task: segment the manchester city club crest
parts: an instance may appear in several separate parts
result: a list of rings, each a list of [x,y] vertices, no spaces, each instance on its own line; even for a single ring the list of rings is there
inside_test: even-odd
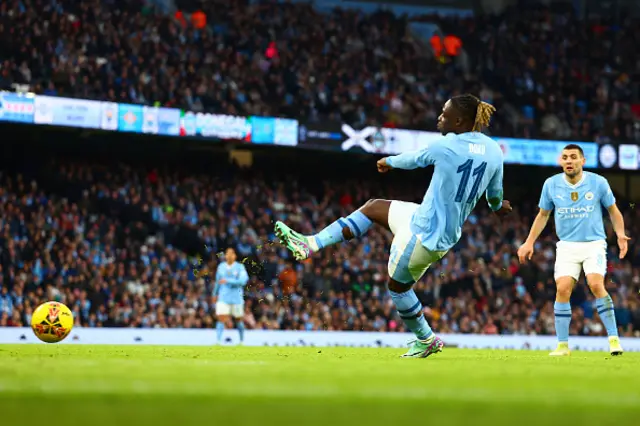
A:
[[[579,196],[578,192],[571,192],[571,200],[574,202],[578,201],[579,197]]]

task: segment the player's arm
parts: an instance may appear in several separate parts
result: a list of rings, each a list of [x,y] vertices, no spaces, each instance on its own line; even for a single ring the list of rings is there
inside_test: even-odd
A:
[[[609,213],[612,223],[615,232],[618,237],[625,236],[625,232],[624,219],[622,214],[616,204],[614,203],[607,209]]]
[[[220,281],[222,277],[222,273],[221,268],[219,265],[216,270],[216,276],[215,283],[213,291],[213,295],[214,297],[218,297],[219,296],[220,286]]]
[[[489,206],[493,212],[502,217],[508,214],[512,211],[512,208],[509,201],[503,199],[503,161],[502,152],[500,152],[499,165],[490,180],[486,190],[486,198]]]
[[[486,197],[488,204],[492,211],[497,212],[502,208],[503,202],[503,165],[502,163],[493,175],[487,187],[486,193]]]
[[[531,259],[534,252],[534,245],[540,235],[546,226],[554,206],[550,194],[549,181],[546,181],[543,187],[539,205],[539,211],[532,225],[528,236],[525,242],[518,250],[518,256],[521,263]]]
[[[619,256],[621,259],[625,257],[628,249],[628,242],[630,238],[626,235],[624,223],[624,218],[616,203],[615,197],[607,181],[604,178],[601,184],[601,205],[606,208],[609,213],[612,224],[617,237],[617,240],[619,248]]]
[[[542,232],[546,226],[550,216],[551,210],[540,208],[540,209],[534,220],[525,244],[529,244],[533,246]]]
[[[420,150],[407,152],[394,156],[387,157],[377,161],[378,171],[382,173],[386,172],[392,169],[412,170],[421,167],[423,168],[435,164],[436,159],[442,148],[440,141]]]

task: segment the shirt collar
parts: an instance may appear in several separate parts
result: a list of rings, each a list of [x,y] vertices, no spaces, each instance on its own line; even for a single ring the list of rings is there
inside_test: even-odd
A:
[[[567,179],[566,174],[563,173],[563,175],[562,179],[566,185],[570,187],[571,188],[575,188],[582,184],[585,180],[587,176],[587,172],[585,172],[583,171],[582,177],[579,181],[574,184],[571,184]]]

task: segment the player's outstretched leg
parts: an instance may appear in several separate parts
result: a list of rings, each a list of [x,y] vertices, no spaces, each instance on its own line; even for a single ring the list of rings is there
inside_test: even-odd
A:
[[[374,223],[380,224],[388,229],[388,213],[391,202],[387,200],[370,200],[358,210],[346,217],[338,219],[318,233],[312,236],[305,236],[295,231],[279,220],[275,225],[275,234],[280,240],[293,254],[296,260],[303,260],[307,258],[313,253],[325,247],[346,241],[364,235]]]
[[[556,279],[556,285],[557,289],[556,296],[556,300],[554,305],[555,323],[555,328],[558,341],[557,348],[548,355],[552,356],[569,356],[571,353],[569,347],[569,333],[572,314],[570,299],[571,293],[576,281],[572,276],[564,276]]]
[[[390,279],[389,284],[389,289],[391,297],[395,304],[399,314],[406,326],[416,335],[416,339],[409,342],[410,346],[409,351],[402,356],[404,357],[419,358],[425,358],[431,355],[442,351],[444,343],[440,338],[435,335],[424,316],[422,305],[412,288]]]
[[[618,334],[617,323],[615,317],[615,312],[613,300],[606,290],[604,284],[604,276],[599,274],[587,274],[586,276],[589,287],[596,298],[596,309],[607,332],[608,336],[611,356],[617,356],[622,355],[623,351]]]

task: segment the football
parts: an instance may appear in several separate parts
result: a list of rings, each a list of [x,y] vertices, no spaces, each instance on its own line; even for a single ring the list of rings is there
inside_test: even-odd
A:
[[[33,331],[37,338],[46,343],[56,343],[65,339],[69,334],[73,326],[74,322],[72,313],[67,306],[58,302],[50,301],[42,304],[34,311],[31,320],[31,326]]]

